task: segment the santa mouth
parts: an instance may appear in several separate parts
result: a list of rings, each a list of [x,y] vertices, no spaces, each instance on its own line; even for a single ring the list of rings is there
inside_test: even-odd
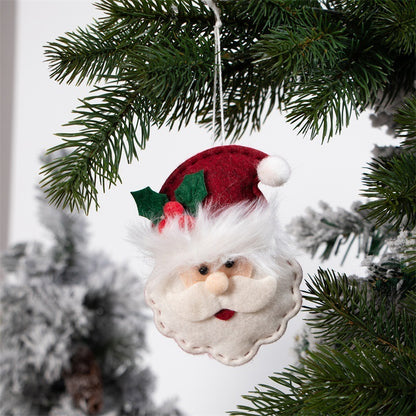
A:
[[[222,309],[214,315],[217,318],[225,321],[231,319],[235,313],[235,311],[228,309]]]

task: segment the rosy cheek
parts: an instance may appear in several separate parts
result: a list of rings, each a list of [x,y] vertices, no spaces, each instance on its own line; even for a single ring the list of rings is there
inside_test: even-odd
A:
[[[181,273],[179,275],[185,287],[187,288],[198,282],[206,280],[206,276],[202,276],[201,274],[196,271],[191,269]]]
[[[246,260],[241,264],[240,268],[241,267],[240,275],[251,278],[252,277],[253,267],[251,263],[247,260]]]
[[[253,267],[251,263],[248,260],[244,259],[239,259],[237,264],[236,262],[235,267],[227,268],[224,264],[219,270],[226,274],[228,278],[230,278],[234,276],[242,276],[250,278],[252,277],[252,273]]]

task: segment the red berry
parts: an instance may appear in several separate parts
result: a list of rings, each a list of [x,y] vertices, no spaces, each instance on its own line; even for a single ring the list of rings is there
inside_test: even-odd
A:
[[[169,201],[164,205],[163,210],[165,217],[172,217],[183,214],[185,210],[184,209],[184,208],[179,202],[175,201]]]

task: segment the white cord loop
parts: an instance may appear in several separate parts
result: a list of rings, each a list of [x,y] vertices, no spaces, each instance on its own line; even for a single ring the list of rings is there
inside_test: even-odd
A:
[[[214,140],[215,142],[216,118],[216,110],[217,88],[217,83],[219,88],[220,108],[220,115],[221,119],[220,130],[220,134],[221,144],[224,144],[225,140],[224,117],[223,84],[222,83],[222,67],[221,54],[220,31],[222,24],[220,17],[220,11],[216,5],[213,0],[204,0],[205,4],[210,7],[213,12],[215,16],[216,21],[214,27],[215,56],[214,73],[213,102],[213,110],[212,127]]]

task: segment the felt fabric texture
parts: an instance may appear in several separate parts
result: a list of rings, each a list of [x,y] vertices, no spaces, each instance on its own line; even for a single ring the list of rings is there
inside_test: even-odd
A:
[[[220,295],[229,289],[229,279],[225,273],[217,271],[218,272],[213,273],[209,275],[205,282],[205,289],[214,294],[215,295]]]
[[[280,273],[273,276],[262,277],[264,272],[256,269],[253,279],[273,281],[272,287],[257,299],[259,294],[252,294],[248,291],[240,304],[241,310],[223,293],[221,303],[225,308],[236,311],[228,320],[217,319],[214,315],[206,316],[207,312],[204,305],[194,305],[195,311],[185,311],[178,302],[172,303],[172,294],[179,294],[184,291],[183,284],[179,278],[163,279],[154,279],[158,284],[146,288],[146,301],[153,310],[155,323],[161,333],[174,339],[184,351],[194,354],[206,353],[223,364],[234,366],[242,365],[252,359],[262,344],[274,342],[282,336],[285,331],[288,320],[297,313],[301,305],[301,296],[299,288],[302,277],[302,271],[298,263],[292,259],[279,258],[278,263]],[[204,284],[200,282],[190,288]],[[232,304],[231,308],[227,308],[228,304]],[[193,320],[189,320],[189,314]]]
[[[149,186],[145,188],[131,193],[136,203],[138,209],[139,215],[149,219],[154,223],[158,221],[163,214],[165,204],[169,201],[167,196],[153,191]]]
[[[231,319],[232,315],[233,317],[235,313],[236,312],[228,309],[222,309],[214,315],[217,319],[226,320],[227,320]]]
[[[154,191],[149,187],[137,191],[131,192],[138,209],[139,215],[149,219],[155,224],[167,217],[171,217],[177,213],[182,214],[186,210],[190,214],[195,215],[198,207],[205,198],[207,194],[204,178],[204,172],[202,170],[195,173],[188,174],[184,176],[182,182],[174,192],[177,201],[169,201],[168,196],[163,193],[158,193]]]
[[[277,201],[267,202],[258,187],[259,179],[272,186],[281,186],[289,177],[290,169],[284,160],[247,147],[231,145],[217,147],[201,152],[182,163],[168,178],[160,191],[160,195],[166,195],[169,201],[163,208],[164,216],[157,227],[150,227],[136,235],[142,250],[155,260],[154,267],[145,288],[146,300],[153,311],[156,325],[162,334],[172,338],[187,352],[195,354],[206,353],[222,363],[234,366],[244,364],[254,356],[261,345],[275,341],[284,333],[288,320],[298,312],[301,302],[299,287],[302,276],[301,268],[296,261],[290,259],[276,216]],[[243,260],[249,265],[238,272],[231,270],[230,262],[237,262]],[[185,214],[179,203],[185,207]]]
[[[185,175],[195,173],[203,170],[207,192],[207,197],[203,200],[203,205],[208,205],[222,207],[244,201],[252,201],[256,199],[263,199],[264,197],[258,187],[259,180],[257,174],[257,167],[260,161],[269,156],[265,153],[248,147],[234,145],[216,147],[202,152],[190,158],[184,162],[176,169],[172,173],[161,188],[160,193],[166,194],[171,201],[176,200],[175,191],[183,181]]]
[[[186,207],[188,212],[194,216],[200,203],[204,200],[207,195],[207,190],[205,185],[204,176],[204,172],[205,171],[201,170],[195,173],[185,175],[180,185],[174,192],[176,200]]]
[[[196,283],[189,288],[184,290],[181,288],[178,292],[172,291],[166,293],[166,301],[171,311],[186,320],[194,322],[201,321],[211,317],[216,313],[222,309],[230,309],[238,312],[253,313],[258,311],[267,306],[273,299],[276,289],[276,278],[269,276],[257,279],[248,278],[241,276],[233,276],[229,281],[228,289],[219,294],[214,293],[208,288],[209,281]],[[187,301],[191,298],[191,302]]]

